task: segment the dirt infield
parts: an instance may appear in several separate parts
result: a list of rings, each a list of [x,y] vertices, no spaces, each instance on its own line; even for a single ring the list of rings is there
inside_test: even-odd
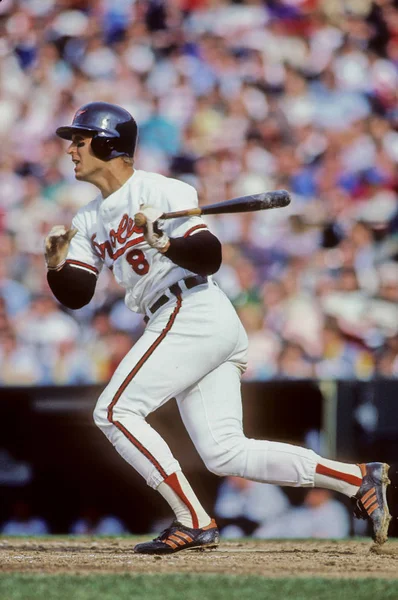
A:
[[[398,541],[389,541],[378,553],[370,541],[303,541],[299,540],[222,542],[217,550],[201,552],[193,551],[162,557],[135,555],[132,550],[136,539],[126,538],[68,538],[30,539],[0,538],[0,572],[31,573],[157,573],[210,573],[244,575],[254,574],[269,577],[344,577],[351,578],[380,577],[398,580]]]

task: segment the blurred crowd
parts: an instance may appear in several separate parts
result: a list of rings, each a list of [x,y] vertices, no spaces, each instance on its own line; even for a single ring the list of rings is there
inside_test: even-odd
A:
[[[136,117],[140,132],[135,167],[179,178],[196,187],[202,205],[262,191],[284,188],[292,192],[291,206],[280,210],[207,217],[209,227],[223,241],[223,266],[215,278],[234,303],[249,335],[249,362],[245,379],[296,378],[398,378],[398,2],[393,0],[331,2],[327,0],[168,0],[2,0],[0,8],[0,385],[78,384],[106,381],[143,329],[142,316],[129,312],[123,303],[123,290],[114,283],[111,273],[102,273],[91,305],[77,311],[67,311],[54,300],[47,285],[43,249],[44,236],[55,223],[69,225],[77,209],[95,197],[98,191],[91,185],[75,181],[65,142],[54,136],[56,127],[70,123],[77,106],[98,100],[121,104]]]
[[[8,536],[45,536],[53,533],[49,520],[40,514],[36,514],[32,504],[22,496],[10,505],[6,519],[0,525],[0,534]],[[84,504],[78,513],[68,526],[67,531],[62,532],[74,535],[90,535],[100,536],[121,535],[129,533],[128,529],[121,519],[111,514],[107,514],[103,512],[94,504]]]

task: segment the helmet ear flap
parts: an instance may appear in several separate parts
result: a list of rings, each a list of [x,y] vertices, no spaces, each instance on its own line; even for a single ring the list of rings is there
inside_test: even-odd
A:
[[[91,143],[91,147],[95,155],[102,160],[108,160],[114,147],[114,141],[112,138],[108,138],[104,137],[94,136]]]

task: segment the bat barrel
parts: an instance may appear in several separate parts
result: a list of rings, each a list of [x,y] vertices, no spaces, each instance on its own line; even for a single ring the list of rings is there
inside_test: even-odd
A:
[[[266,192],[237,198],[212,205],[206,206],[202,208],[202,214],[206,215],[213,214],[233,213],[250,212],[274,208],[278,208],[287,206],[291,203],[290,193],[286,190],[275,190],[277,191]]]
[[[277,208],[284,207],[289,205],[291,201],[290,195],[288,191],[283,189],[274,191],[262,193],[257,195],[258,198],[257,201],[262,206],[253,210],[259,210],[273,208]]]

